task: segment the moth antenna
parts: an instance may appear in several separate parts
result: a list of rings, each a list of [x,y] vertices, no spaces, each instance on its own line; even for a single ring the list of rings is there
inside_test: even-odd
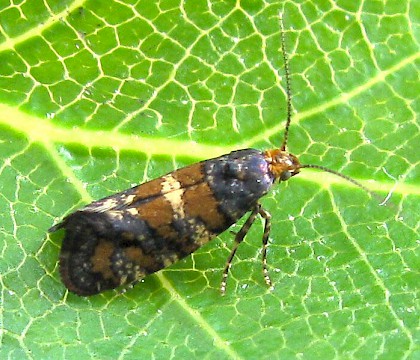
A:
[[[292,106],[291,99],[292,97],[291,90],[290,71],[286,49],[285,40],[285,34],[283,20],[283,16],[284,15],[280,14],[280,19],[281,45],[281,50],[284,64],[284,68],[286,83],[287,108],[287,118],[285,128],[283,141],[282,145],[280,149],[285,152],[288,140],[289,128],[291,122]]]
[[[375,199],[379,201],[379,205],[384,205],[386,201],[386,198],[385,200],[377,193],[372,191],[365,186],[360,183],[352,178],[348,176],[333,170],[320,165],[306,164],[304,165],[300,165],[299,168],[313,168],[317,169],[333,174],[342,178],[346,180],[365,191],[365,192],[369,194],[370,197]],[[391,203],[390,207],[394,208],[393,204]]]
[[[299,168],[312,168],[321,170],[335,175],[344,179],[365,191],[366,192],[372,197],[381,200],[381,197],[377,194],[368,189],[368,188],[352,178],[348,176],[336,171],[320,165],[306,164],[304,165],[300,165]]]

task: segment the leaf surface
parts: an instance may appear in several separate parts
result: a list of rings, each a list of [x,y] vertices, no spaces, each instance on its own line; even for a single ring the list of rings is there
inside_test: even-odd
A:
[[[280,2],[276,1],[208,2],[145,1],[28,2],[0,7],[0,217],[1,358],[131,359],[148,358],[274,358],[289,359],[377,358],[390,359],[419,357],[420,186],[419,127],[419,5],[413,1],[387,2]],[[48,228],[81,205],[164,174],[176,168],[244,147],[267,149],[281,145],[286,114],[285,82],[280,45],[279,13],[283,11],[291,73],[294,112],[288,147],[304,163],[320,164],[356,179],[387,200],[387,207],[338,177],[307,169],[286,184],[277,185],[261,202],[273,217],[267,264],[276,289],[267,290],[260,269],[262,222],[256,223],[239,249],[231,270],[226,297],[219,296],[221,274],[234,239],[229,230],[188,258],[149,278],[123,294],[113,290],[91,298],[80,298],[66,291],[60,280],[57,261],[63,233],[47,235]],[[237,231],[243,220],[231,229]]]

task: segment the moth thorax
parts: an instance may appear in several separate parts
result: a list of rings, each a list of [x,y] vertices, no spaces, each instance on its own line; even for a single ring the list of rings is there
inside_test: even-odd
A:
[[[292,177],[300,172],[300,163],[297,157],[289,152],[278,149],[268,150],[264,152],[265,158],[269,166],[269,169],[273,176],[280,181],[285,181]]]

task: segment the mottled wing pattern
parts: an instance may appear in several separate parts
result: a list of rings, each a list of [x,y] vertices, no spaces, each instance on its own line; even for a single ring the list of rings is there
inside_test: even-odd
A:
[[[256,205],[259,198],[267,192],[274,180],[268,175],[267,163],[260,151],[249,149],[236,152],[179,169],[164,176],[122,192],[94,202],[65,218],[63,222],[52,230],[62,226],[66,231],[60,255],[60,270],[63,281],[68,289],[80,295],[91,295],[126,284],[134,283],[149,274],[166,267],[188,255],[226,229]]]

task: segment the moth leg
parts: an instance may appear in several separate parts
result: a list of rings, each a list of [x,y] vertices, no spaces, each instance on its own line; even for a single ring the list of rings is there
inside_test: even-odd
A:
[[[231,267],[233,258],[240,244],[249,230],[255,220],[257,215],[261,212],[261,205],[257,203],[257,206],[253,209],[251,214],[241,228],[236,234],[235,238],[234,245],[227,260],[223,273],[222,278],[220,289],[222,295],[224,295],[226,291],[227,280],[229,271]]]
[[[264,280],[269,287],[271,291],[274,289],[272,281],[271,281],[267,267],[267,260],[266,256],[267,256],[268,241],[271,228],[271,217],[270,213],[269,213],[261,207],[259,207],[259,213],[261,217],[265,220],[264,232],[262,240],[263,247],[262,250],[262,264]]]

